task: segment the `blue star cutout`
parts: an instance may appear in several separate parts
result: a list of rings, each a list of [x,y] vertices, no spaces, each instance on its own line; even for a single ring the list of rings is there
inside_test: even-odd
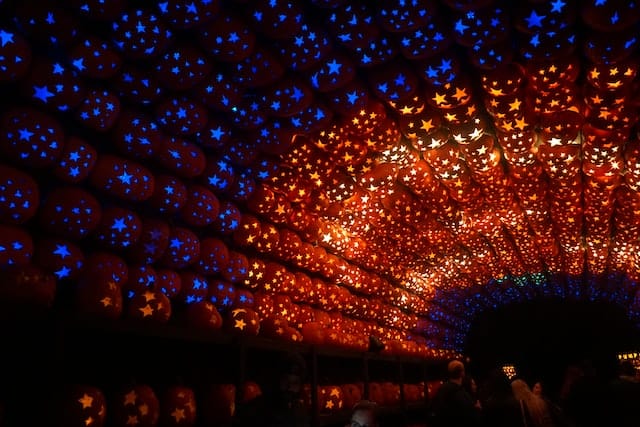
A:
[[[226,133],[222,130],[221,126],[216,127],[218,128],[212,129],[210,131],[210,136],[215,139],[219,141],[225,134]]]
[[[86,69],[86,66],[82,63],[84,62],[84,58],[79,58],[72,61],[73,66],[77,68],[80,71],[82,71]]]
[[[567,4],[564,1],[560,0],[556,0],[551,3],[552,7],[551,12],[556,12],[560,13],[562,12],[562,8]]]
[[[47,86],[46,85],[44,86],[34,86],[34,94],[33,96],[38,99],[45,103],[47,103],[49,98],[53,96],[54,96],[54,94],[48,90]]]
[[[35,133],[31,132],[26,128],[19,130],[19,139],[22,140],[26,141],[30,141],[30,139],[34,134]]]
[[[57,277],[59,279],[61,279],[68,276],[71,271],[68,267],[64,266],[62,268],[54,273]]]
[[[618,22],[619,18],[619,16],[617,12],[616,12],[610,17],[611,24],[616,24]]]
[[[605,5],[607,0],[596,0],[594,4],[596,6],[603,6]]]
[[[526,18],[525,19],[527,22],[528,28],[538,27],[542,28],[542,20],[547,16],[539,15],[537,14],[535,10],[533,10],[530,15]]]
[[[171,248],[180,249],[184,243],[180,239],[176,238],[170,240],[170,246]]]
[[[353,105],[355,104],[359,97],[355,91],[351,92],[348,92],[347,95],[348,102]]]
[[[13,43],[13,34],[5,31],[4,30],[0,30],[0,47],[4,47],[5,45],[9,43]]]
[[[468,26],[463,24],[462,20],[460,18],[455,24],[455,29],[458,33],[462,34],[470,27]]]
[[[132,175],[129,174],[125,171],[120,175],[118,177],[121,182],[121,183],[129,185],[131,184],[131,181]]]
[[[117,230],[118,232],[122,232],[123,230],[127,228],[124,218],[116,218],[114,221],[113,226],[112,224],[111,229]]]
[[[338,74],[340,73],[340,69],[342,65],[343,64],[337,63],[337,62],[334,58],[332,62],[328,62],[327,65],[329,67],[329,71],[328,74]]]
[[[291,97],[297,102],[299,102],[302,98],[304,94],[303,93],[299,88],[295,87],[293,89],[293,94]]]
[[[68,249],[67,245],[60,245],[56,244],[56,249],[52,253],[59,256],[63,259],[71,255],[70,251]]]

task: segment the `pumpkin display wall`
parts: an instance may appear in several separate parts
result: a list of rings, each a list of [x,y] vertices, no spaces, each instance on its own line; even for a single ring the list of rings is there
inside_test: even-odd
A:
[[[384,353],[440,360],[459,355],[472,320],[483,309],[540,296],[602,299],[622,307],[633,321],[640,324],[639,192],[637,38],[640,10],[623,1],[523,2],[518,8],[493,1],[471,2],[260,1],[74,2],[37,0],[25,6],[14,0],[0,3],[0,297],[9,305],[17,302],[47,310],[66,297],[74,303],[58,305],[84,318],[144,322],[161,329],[182,316],[195,328],[242,336],[266,335],[272,338],[364,352],[372,335],[385,344]]]

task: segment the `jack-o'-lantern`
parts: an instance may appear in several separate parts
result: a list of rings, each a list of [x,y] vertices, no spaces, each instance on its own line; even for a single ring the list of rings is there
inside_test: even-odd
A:
[[[105,423],[107,412],[107,402],[103,393],[100,389],[87,385],[71,385],[55,399],[57,401],[55,410],[57,419],[61,425],[72,427],[102,427]]]
[[[161,323],[167,323],[170,317],[172,310],[171,302],[165,294],[158,290],[152,290],[150,289],[145,291],[136,293],[128,302],[127,314],[128,318],[141,321],[147,321]]]
[[[167,427],[185,427],[194,425],[196,420],[196,397],[193,389],[183,386],[172,386],[166,390],[162,397],[161,403],[160,422]]]
[[[115,320],[121,316],[123,309],[123,296],[121,286],[110,277],[106,275],[99,275],[85,277],[79,280],[75,289],[74,302],[74,311],[81,317],[99,319]]]
[[[208,301],[200,301],[188,305],[186,309],[186,318],[188,326],[196,329],[217,330],[221,328],[223,322],[222,317],[215,305]]]
[[[246,308],[238,308],[228,312],[225,322],[227,330],[235,334],[254,336],[258,334],[260,329],[260,319],[258,315],[254,310]]]
[[[334,385],[336,386],[318,386],[318,405],[321,413],[331,413],[336,412],[340,410],[344,407],[344,402],[342,390],[340,386]]]
[[[84,262],[84,254],[77,245],[69,241],[62,239],[50,238],[52,239],[42,239],[36,242],[34,257],[34,262],[48,272],[54,274],[58,280],[67,279],[76,279],[81,272]]]
[[[140,427],[155,427],[159,419],[159,401],[153,389],[149,386],[145,384],[136,384],[122,389],[115,394],[109,401],[109,413],[113,415],[111,422],[114,427],[125,427],[134,425]]]

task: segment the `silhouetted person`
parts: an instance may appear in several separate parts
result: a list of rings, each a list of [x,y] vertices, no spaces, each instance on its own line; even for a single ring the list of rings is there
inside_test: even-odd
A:
[[[461,361],[455,360],[448,363],[448,380],[438,390],[434,397],[430,407],[429,426],[438,427],[474,427],[480,425],[480,411],[475,405],[473,399],[470,395],[464,388],[462,384],[465,376],[465,369],[464,365]]]
[[[607,425],[619,427],[636,427],[640,426],[640,383],[636,378],[636,373],[633,365],[630,361],[626,360],[620,363],[619,376],[611,382],[608,388],[607,399],[608,403],[607,408]]]
[[[481,390],[483,398],[482,405],[483,425],[487,427],[524,427],[522,409],[519,402],[514,396],[512,391],[510,382],[502,370],[495,369],[491,374]]]
[[[554,424],[551,413],[547,404],[543,399],[533,393],[526,382],[520,379],[517,379],[511,383],[511,385],[515,398],[523,403],[526,410],[524,414],[528,415],[527,422],[527,427],[554,427]]]
[[[605,404],[603,390],[604,384],[598,377],[595,369],[590,361],[584,361],[578,366],[572,366],[568,368],[561,396],[561,405],[567,415],[574,423],[576,427],[592,427],[608,425],[603,419],[605,409]]]
[[[354,406],[349,424],[345,427],[379,427],[377,412],[377,404],[374,402],[364,400],[359,402]]]
[[[306,374],[306,365],[303,358],[298,354],[293,353],[285,355],[275,366],[266,366],[271,376],[262,387],[262,395],[238,408],[234,422],[234,426],[243,427],[255,426],[274,427],[305,427],[310,426],[310,417],[303,400],[302,391],[303,381]]]

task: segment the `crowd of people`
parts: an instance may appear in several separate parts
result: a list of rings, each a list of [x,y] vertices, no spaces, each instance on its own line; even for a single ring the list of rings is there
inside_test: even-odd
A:
[[[625,427],[640,427],[640,374],[629,360],[620,364],[618,376],[610,380],[605,380],[597,376],[592,366],[588,363],[568,369],[562,389],[555,400],[546,396],[541,382],[528,383],[522,378],[509,378],[500,370],[495,370],[479,388],[474,380],[466,374],[463,361],[453,360],[448,365],[448,379],[440,388],[430,404],[427,427]]]
[[[425,427],[640,427],[640,372],[628,361],[621,362],[616,378],[604,379],[598,376],[594,368],[588,363],[571,367],[567,370],[562,388],[551,398],[547,396],[542,382],[536,381],[530,384],[522,378],[514,377],[510,378],[500,369],[493,370],[479,385],[466,371],[464,363],[454,359],[447,366],[448,379],[439,388],[429,403],[426,420],[418,425]],[[311,417],[302,399],[302,387],[306,371],[304,359],[294,354],[286,357],[267,371],[270,378],[261,396],[239,407],[235,418],[234,427],[254,426],[305,427],[311,425]],[[376,403],[362,400],[353,409],[346,427],[364,427],[401,426],[403,422],[380,418]]]

